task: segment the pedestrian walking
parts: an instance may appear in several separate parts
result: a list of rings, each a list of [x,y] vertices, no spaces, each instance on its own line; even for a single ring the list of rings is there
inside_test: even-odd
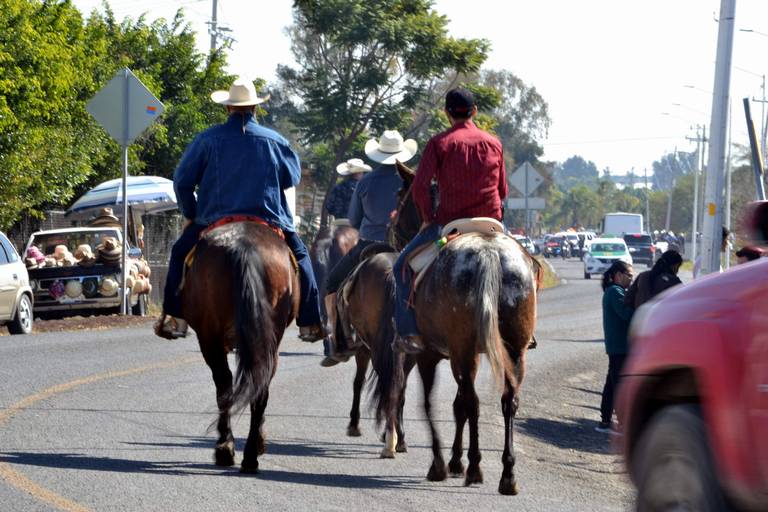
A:
[[[625,292],[632,282],[633,274],[632,266],[620,260],[614,262],[608,270],[603,275],[602,287],[604,291],[602,303],[605,350],[608,356],[609,364],[601,399],[601,421],[595,430],[604,433],[617,434],[618,432],[614,427],[612,420],[614,408],[614,398],[621,371],[628,353],[628,331],[633,309],[625,304]]]

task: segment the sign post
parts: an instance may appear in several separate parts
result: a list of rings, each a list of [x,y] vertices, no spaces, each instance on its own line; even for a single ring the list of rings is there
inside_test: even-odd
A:
[[[122,180],[123,232],[121,267],[121,315],[127,314],[130,301],[130,292],[127,288],[127,278],[128,274],[127,261],[128,217],[127,190],[128,162],[128,147],[140,135],[164,112],[164,106],[127,67],[118,72],[86,105],[86,110],[122,147]]]
[[[544,182],[544,178],[539,173],[529,162],[525,162],[509,175],[509,184],[516,189],[523,195],[522,199],[513,198],[507,199],[506,206],[511,209],[524,209],[525,213],[525,227],[526,237],[530,232],[530,209],[544,209],[544,202],[543,198],[531,197],[531,194]]]

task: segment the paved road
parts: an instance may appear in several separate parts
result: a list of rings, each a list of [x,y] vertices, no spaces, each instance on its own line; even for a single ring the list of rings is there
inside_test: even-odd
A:
[[[434,484],[424,479],[431,460],[418,375],[414,371],[409,381],[406,423],[409,452],[393,460],[378,459],[380,444],[370,414],[365,414],[362,438],[346,438],[353,363],[326,369],[320,367],[321,345],[301,343],[291,330],[281,346],[280,369],[272,385],[267,419],[268,453],[260,459],[262,471],[258,476],[242,476],[235,470],[212,466],[213,433],[208,430],[215,418],[214,386],[193,339],[169,343],[153,337],[147,329],[56,333],[0,338],[0,511],[92,510],[225,511],[236,510],[500,510],[567,511],[627,510],[634,496],[619,457],[612,453],[608,437],[593,431],[607,362],[602,346],[599,280],[585,281],[579,261],[552,261],[566,283],[541,294],[537,335],[540,348],[531,352],[516,426],[517,474],[522,494],[511,498],[496,494],[503,443],[503,425],[498,396],[486,364],[477,379],[481,405],[481,446],[486,484],[465,488],[457,478]],[[454,429],[451,408],[455,386],[446,363],[442,363],[437,386],[436,413],[447,455]],[[247,431],[248,413],[234,419],[239,454]]]

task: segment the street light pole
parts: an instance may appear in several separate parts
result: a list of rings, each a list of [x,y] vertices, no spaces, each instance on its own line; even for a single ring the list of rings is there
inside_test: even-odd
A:
[[[728,112],[735,13],[735,0],[721,0],[714,84],[710,133],[710,147],[705,186],[705,201],[702,246],[701,271],[704,275],[717,272],[720,268],[723,216],[723,194],[725,159],[725,149],[728,120]]]

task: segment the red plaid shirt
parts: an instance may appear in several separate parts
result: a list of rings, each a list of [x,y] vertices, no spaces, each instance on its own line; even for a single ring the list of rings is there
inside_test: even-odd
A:
[[[443,226],[454,219],[476,217],[489,217],[502,220],[502,201],[508,193],[502,146],[498,139],[480,129],[469,119],[431,138],[424,149],[412,187],[414,199],[424,221],[434,221]],[[438,181],[439,203],[437,212],[433,212],[430,196],[430,185],[434,177]]]

